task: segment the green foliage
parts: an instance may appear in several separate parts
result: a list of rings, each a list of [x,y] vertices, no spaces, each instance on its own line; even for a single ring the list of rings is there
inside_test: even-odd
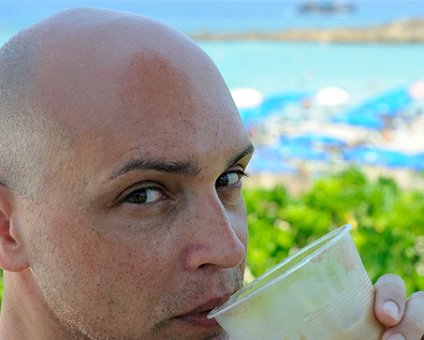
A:
[[[385,273],[394,273],[402,276],[406,282],[408,293],[418,290],[424,290],[424,194],[417,191],[405,191],[400,189],[392,179],[380,178],[375,181],[369,181],[362,172],[352,167],[344,172],[316,181],[310,190],[299,198],[291,197],[283,187],[277,187],[271,190],[259,189],[249,189],[244,192],[248,210],[249,238],[248,266],[255,277],[292,253],[335,227],[348,223],[352,224],[352,235],[368,273],[373,281]]]

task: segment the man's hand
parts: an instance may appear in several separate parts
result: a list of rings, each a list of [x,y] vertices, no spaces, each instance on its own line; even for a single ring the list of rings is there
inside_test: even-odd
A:
[[[376,290],[375,313],[379,321],[388,328],[383,335],[382,340],[424,340],[424,291],[416,292],[406,299],[406,291],[404,283],[400,277],[391,274],[387,274],[378,279],[375,285]]]

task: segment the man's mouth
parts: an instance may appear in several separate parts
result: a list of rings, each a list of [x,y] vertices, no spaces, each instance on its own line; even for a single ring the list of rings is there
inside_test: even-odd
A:
[[[221,297],[212,298],[203,303],[187,313],[180,315],[176,319],[195,325],[203,327],[215,327],[219,325],[216,320],[212,318],[211,320],[207,318],[208,313],[213,309],[221,305],[226,301],[227,301],[230,295],[226,295]]]

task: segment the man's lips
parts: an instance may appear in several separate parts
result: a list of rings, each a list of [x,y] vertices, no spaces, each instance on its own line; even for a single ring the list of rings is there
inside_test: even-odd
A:
[[[212,298],[198,306],[189,312],[181,315],[176,318],[176,319],[190,323],[196,325],[204,327],[216,327],[218,324],[216,320],[207,318],[208,313],[213,309],[221,305],[226,301],[227,301],[230,295],[225,295],[225,296],[214,298]]]

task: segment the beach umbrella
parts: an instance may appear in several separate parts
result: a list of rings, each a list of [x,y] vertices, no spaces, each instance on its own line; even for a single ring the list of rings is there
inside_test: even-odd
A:
[[[344,159],[348,161],[372,165],[378,165],[388,167],[399,168],[397,167],[411,168],[415,167],[417,162],[414,157],[399,151],[394,150],[390,150],[372,147],[360,147],[345,151],[344,155]]]
[[[414,164],[413,168],[416,170],[420,171],[424,171],[424,158],[422,157],[414,157]]]
[[[343,89],[338,87],[324,87],[317,92],[314,97],[315,104],[326,106],[336,106],[341,105],[347,103],[350,98],[349,94]]]
[[[262,172],[266,172],[278,174],[294,174],[298,171],[295,167],[285,162],[281,154],[276,147],[269,146],[262,146],[256,148],[255,153],[251,160],[249,164],[248,171],[254,173]]]
[[[383,117],[393,117],[398,115],[406,109],[412,103],[412,97],[410,96],[408,87],[402,87],[386,92],[364,102],[360,105],[348,111],[332,117],[331,121],[335,123],[341,123],[364,127],[371,129],[380,129],[384,128],[384,124]]]
[[[384,123],[382,119],[377,115],[364,112],[350,112],[348,113],[341,114],[331,117],[331,121],[335,123],[345,124],[362,127],[370,129],[375,129],[379,130],[384,127]]]
[[[400,167],[409,168],[414,167],[416,162],[414,158],[409,155],[399,151],[388,150],[384,150],[384,154],[386,158],[386,165],[390,167]]]
[[[420,81],[415,82],[408,88],[408,92],[409,96],[415,100],[424,100],[424,80],[420,80]]]
[[[238,88],[231,90],[231,94],[236,105],[239,109],[252,108],[258,107],[262,102],[263,102],[264,98],[263,94],[259,91],[255,89],[251,88]]]
[[[298,125],[292,128],[288,127],[285,131],[293,131],[295,128],[299,135],[311,134],[314,135],[332,137],[341,141],[348,145],[356,145],[361,144],[369,138],[370,133],[369,128],[367,128],[345,124],[339,124],[326,121],[327,122],[319,121],[307,121],[302,123],[301,126]],[[287,133],[284,136],[291,138]]]
[[[317,150],[312,147],[306,145],[286,143],[282,140],[278,147],[278,150],[282,157],[286,159],[292,159],[314,161],[329,161],[330,158],[328,152],[321,150]]]
[[[350,111],[350,114],[355,114],[359,113],[368,115],[373,114],[385,116],[395,116],[402,112],[410,105],[412,101],[412,97],[410,96],[408,87],[404,86],[381,94],[362,103],[362,104]]]
[[[339,138],[332,136],[322,134],[310,133],[299,135],[289,138],[289,141],[292,143],[304,144],[309,146],[314,145],[333,146],[342,147],[346,145],[345,141]],[[287,137],[282,141],[288,142]]]
[[[420,157],[413,156],[413,164],[412,168],[415,170],[420,171],[424,171],[424,158]]]
[[[377,165],[381,165],[384,161],[382,154],[380,149],[373,148],[369,147],[360,147],[349,150],[344,151],[344,159],[351,162],[355,162],[364,164]]]
[[[411,96],[409,94],[407,87],[401,87],[401,88],[391,91],[384,94],[379,97],[373,102],[372,101],[370,106],[375,107],[375,109],[379,114],[389,116],[395,116],[402,112],[411,104],[412,100]]]
[[[424,170],[424,152],[421,152],[416,154],[413,156],[415,163],[413,164],[415,164],[414,168],[421,171]]]
[[[254,157],[250,163],[248,168],[249,172],[254,173],[259,173],[264,172],[276,174],[288,174],[292,175],[297,173],[297,169],[293,166],[285,162],[281,159],[277,160],[278,159],[270,159],[262,157]]]
[[[255,107],[244,107],[238,108],[243,122],[246,127],[250,127],[264,122],[269,119],[278,115],[282,115],[284,109],[287,105],[300,102],[306,98],[310,94],[306,92],[283,92],[278,94],[274,94],[266,97],[259,106]]]

